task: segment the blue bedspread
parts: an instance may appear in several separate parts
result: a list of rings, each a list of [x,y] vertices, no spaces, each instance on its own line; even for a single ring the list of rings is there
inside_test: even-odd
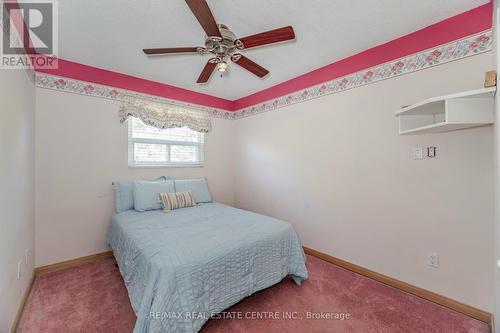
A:
[[[307,278],[304,253],[294,230],[290,224],[273,218],[215,203],[208,203],[196,207],[179,209],[166,213],[159,211],[140,212],[128,211],[114,215],[108,231],[107,240],[113,251],[126,285],[132,305],[137,317],[134,333],[159,332],[191,333],[198,331],[211,315],[220,312],[257,291],[274,285],[290,274],[297,283]]]

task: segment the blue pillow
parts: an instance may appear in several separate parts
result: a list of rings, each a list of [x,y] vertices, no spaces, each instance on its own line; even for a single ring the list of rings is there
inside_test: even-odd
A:
[[[196,202],[201,203],[212,202],[212,198],[208,188],[207,180],[204,178],[199,179],[195,179],[175,180],[175,192],[182,192],[190,190],[194,191]]]
[[[132,187],[132,182],[113,182],[113,187],[115,192],[116,210],[117,214],[134,208],[133,192]]]
[[[174,181],[172,180],[167,180],[163,181],[133,181],[133,188],[134,206],[135,210],[141,212],[151,210],[157,210],[162,209],[161,203],[159,199],[160,193],[170,193],[175,192]]]
[[[134,201],[133,192],[132,181],[123,181],[119,182],[113,182],[112,184],[115,192],[116,204],[116,213],[120,213],[125,211],[134,209]],[[172,178],[169,176],[162,176],[156,179],[159,180],[167,180]]]

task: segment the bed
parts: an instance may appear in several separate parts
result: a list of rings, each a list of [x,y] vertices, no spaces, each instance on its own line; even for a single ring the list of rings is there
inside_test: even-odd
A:
[[[129,294],[130,301],[137,318],[134,333],[158,332],[193,333],[198,331],[209,318],[257,291],[270,287],[290,274],[297,285],[307,278],[304,253],[294,230],[290,224],[270,217],[238,209],[218,203],[207,203],[194,207],[177,209],[167,214],[160,210],[143,212],[128,211],[114,214],[107,236],[108,243],[112,249]]]

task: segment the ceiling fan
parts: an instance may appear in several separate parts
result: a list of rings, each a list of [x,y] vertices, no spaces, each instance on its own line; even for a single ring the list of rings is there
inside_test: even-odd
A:
[[[215,56],[208,60],[199,77],[196,83],[206,83],[210,78],[213,72],[217,69],[221,74],[227,71],[228,67],[227,61],[228,59],[252,73],[261,78],[267,75],[269,71],[238,52],[236,52],[255,47],[295,39],[295,34],[293,28],[289,26],[260,33],[242,38],[237,38],[235,34],[225,25],[221,24],[217,24],[211,12],[206,0],[186,0],[187,4],[199,22],[206,33],[205,46],[201,47],[158,48],[152,49],[142,49],[146,55],[154,55],[178,53],[188,53],[211,54]]]

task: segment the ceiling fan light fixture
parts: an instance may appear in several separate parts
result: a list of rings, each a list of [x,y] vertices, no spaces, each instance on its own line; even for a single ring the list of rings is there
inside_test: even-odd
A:
[[[222,73],[226,72],[228,67],[227,63],[224,61],[220,61],[222,62],[219,62],[217,66],[217,70]]]

